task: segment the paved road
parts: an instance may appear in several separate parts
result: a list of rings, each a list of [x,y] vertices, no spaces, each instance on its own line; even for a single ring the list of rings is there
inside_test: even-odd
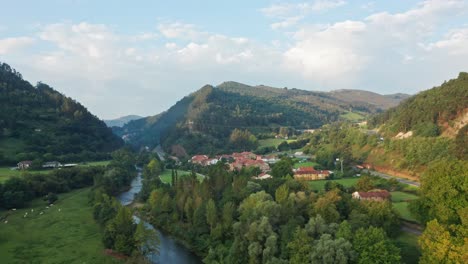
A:
[[[420,187],[420,183],[415,181],[412,181],[410,180],[397,177],[387,174],[379,172],[367,170],[362,170],[374,176],[377,176],[382,178],[389,179],[393,178],[397,180],[398,182],[406,184],[417,187]]]

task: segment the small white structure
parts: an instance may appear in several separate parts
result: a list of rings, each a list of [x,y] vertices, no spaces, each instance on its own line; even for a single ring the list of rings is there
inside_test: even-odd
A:
[[[262,180],[274,178],[272,176],[266,173],[262,173],[257,176],[255,177],[254,175],[253,179]]]

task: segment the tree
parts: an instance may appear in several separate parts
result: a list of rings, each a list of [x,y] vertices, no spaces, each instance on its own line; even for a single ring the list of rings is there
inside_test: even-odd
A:
[[[386,264],[399,263],[401,258],[400,254],[400,250],[387,238],[384,231],[381,228],[371,227],[367,229],[362,228],[356,231],[353,241],[353,246],[358,254],[358,264],[370,264],[379,263]]]
[[[288,244],[288,248],[291,252],[290,261],[291,264],[301,264],[310,263],[310,254],[313,249],[313,238],[309,236],[306,230],[298,228],[295,232],[293,240]]]
[[[206,220],[207,222],[210,226],[212,232],[215,225],[217,222],[217,211],[216,206],[213,200],[211,199],[210,199],[207,204],[206,209]]]
[[[136,244],[135,245],[134,235],[136,227],[133,221],[132,213],[129,208],[121,206],[115,218],[109,221],[108,225],[106,227],[103,238],[105,246],[116,250],[117,251],[126,255],[131,255],[135,248]]]
[[[375,187],[374,186],[372,182],[372,179],[368,176],[363,176],[357,181],[356,186],[356,190],[366,192],[371,190]]]
[[[159,237],[156,232],[153,228],[147,228],[144,223],[144,222],[140,220],[137,226],[135,231],[134,238],[136,245],[136,247],[143,256],[147,256],[148,254],[152,254],[156,255],[159,254],[159,247],[160,241]]]
[[[333,239],[330,234],[323,234],[320,238],[315,244],[311,253],[310,261],[309,263],[337,264],[346,264],[351,262],[354,258],[354,252],[352,249],[352,244],[348,241],[342,238]]]
[[[286,158],[284,158],[282,159],[276,163],[274,165],[271,172],[271,175],[276,178],[280,178],[285,177],[288,175],[292,176],[293,174],[292,169],[293,165],[291,160]]]

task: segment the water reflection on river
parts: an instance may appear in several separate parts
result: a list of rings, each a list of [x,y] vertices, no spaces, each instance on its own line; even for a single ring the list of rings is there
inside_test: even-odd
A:
[[[195,255],[182,245],[170,237],[156,229],[160,240],[159,251],[159,255],[153,255],[149,256],[152,263],[168,264],[195,264],[202,263],[199,257]],[[131,204],[134,199],[135,194],[139,193],[142,187],[141,176],[140,172],[137,177],[132,181],[130,190],[119,195],[117,198],[121,203],[123,205],[127,205]],[[155,229],[153,226],[145,222],[145,226],[152,229]],[[138,217],[134,216],[135,222],[139,223],[140,219]]]

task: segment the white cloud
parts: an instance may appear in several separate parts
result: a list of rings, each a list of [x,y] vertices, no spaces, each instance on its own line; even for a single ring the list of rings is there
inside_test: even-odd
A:
[[[281,29],[287,28],[297,24],[297,23],[305,18],[309,14],[315,12],[322,12],[331,9],[336,8],[347,3],[342,0],[316,0],[311,2],[289,3],[274,4],[268,7],[260,9],[263,14],[268,17],[280,20],[271,24],[271,28],[276,30]]]
[[[452,31],[442,40],[423,44],[436,37],[441,23],[452,16],[456,16],[466,11],[466,5],[461,1],[442,1],[434,0],[422,2],[414,8],[404,12],[392,14],[387,12],[373,14],[361,21],[345,21],[323,26],[301,26],[295,34],[296,42],[284,53],[285,65],[292,72],[299,72],[305,78],[330,88],[338,86],[345,88],[358,88],[361,83],[368,85],[370,79],[390,80],[396,76],[406,80],[414,77],[415,71],[427,71],[427,62],[437,60],[448,68],[460,71],[461,62],[451,65],[447,59],[450,54],[467,54],[467,31],[463,29]],[[438,48],[440,53],[430,53]],[[379,68],[382,72],[374,72]],[[465,64],[468,69],[468,60]],[[436,68],[441,64],[432,66]]]
[[[173,23],[162,23],[158,25],[158,29],[161,33],[161,34],[167,38],[172,39],[198,40],[205,37],[209,34],[198,30],[195,25],[178,22]]]
[[[12,38],[8,38],[0,39],[0,55],[3,55],[9,53],[14,52],[26,46],[27,46],[31,45],[34,41],[34,39],[30,37],[10,37]]]

